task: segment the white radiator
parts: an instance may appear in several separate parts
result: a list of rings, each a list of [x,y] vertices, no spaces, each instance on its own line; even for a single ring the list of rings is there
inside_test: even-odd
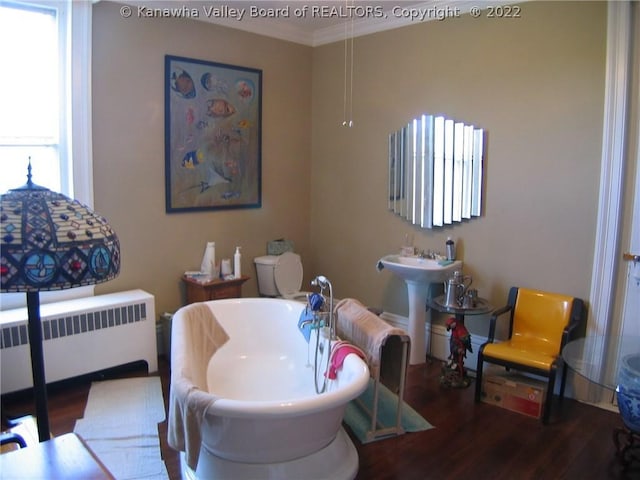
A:
[[[154,297],[141,289],[40,305],[46,382],[49,383],[141,360],[147,363],[149,372],[157,372],[157,353]],[[27,307],[0,312],[0,346],[1,394],[33,387],[27,328]]]

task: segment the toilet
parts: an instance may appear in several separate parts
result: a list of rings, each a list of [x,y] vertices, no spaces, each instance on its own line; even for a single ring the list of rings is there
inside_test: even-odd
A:
[[[303,269],[300,255],[292,252],[285,252],[280,255],[267,255],[254,258],[254,262],[256,266],[259,293],[261,296],[276,297],[306,302],[308,292],[301,292],[300,289],[302,285],[303,275]]]

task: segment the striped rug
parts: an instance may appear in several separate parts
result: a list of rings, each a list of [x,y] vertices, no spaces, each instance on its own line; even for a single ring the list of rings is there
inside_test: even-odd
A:
[[[140,377],[125,379],[94,382],[91,387],[83,418],[76,421],[74,432],[82,437],[103,463],[118,480],[140,479],[169,480],[166,467],[161,457],[160,444],[158,434],[158,424],[166,419],[161,385],[159,377]]]

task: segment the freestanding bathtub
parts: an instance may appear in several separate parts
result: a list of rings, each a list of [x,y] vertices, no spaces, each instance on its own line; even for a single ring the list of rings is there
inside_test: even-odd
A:
[[[308,344],[296,326],[304,305],[294,301],[265,298],[244,298],[212,301],[183,307],[174,315],[172,325],[172,377],[168,443],[177,448],[186,450],[186,458],[193,458],[197,447],[196,461],[183,461],[186,476],[205,479],[353,479],[358,471],[357,451],[341,425],[347,402],[359,396],[366,388],[370,374],[366,363],[354,354],[347,355],[336,379],[328,381],[325,393],[316,394],[314,378],[316,330]],[[318,377],[321,386],[329,347],[324,339]],[[217,337],[206,341],[204,331],[217,330]],[[192,439],[182,444],[175,439],[181,436]],[[204,309],[204,315],[212,317],[203,321],[203,306],[207,306],[214,316]],[[190,425],[192,431],[180,430]]]

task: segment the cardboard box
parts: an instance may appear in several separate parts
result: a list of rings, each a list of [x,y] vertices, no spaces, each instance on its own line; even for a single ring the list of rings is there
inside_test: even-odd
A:
[[[536,418],[540,417],[542,413],[542,408],[545,400],[547,384],[543,381],[534,379],[521,375],[510,373],[496,375],[483,375],[482,391],[481,398],[483,402],[498,406],[506,409],[512,411]]]

